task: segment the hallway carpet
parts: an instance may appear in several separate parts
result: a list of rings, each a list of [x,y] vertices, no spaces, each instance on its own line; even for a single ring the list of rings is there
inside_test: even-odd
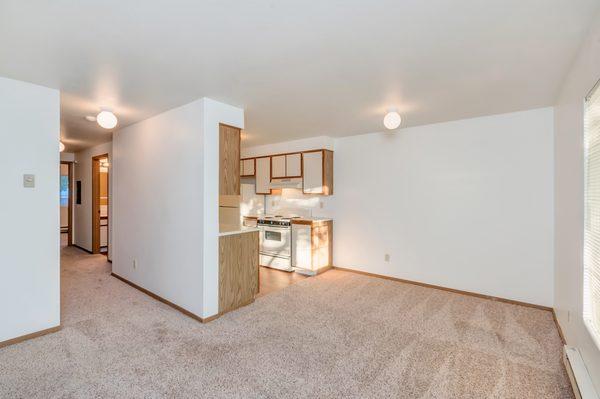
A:
[[[561,364],[561,342],[549,312],[339,271],[331,271],[317,277],[306,279],[275,293],[261,297],[253,304],[206,324],[200,324],[110,276],[110,266],[103,255],[88,255],[74,248],[64,248],[62,257],[63,329],[59,332],[0,349],[0,398],[9,398],[351,398],[571,398],[572,394]]]

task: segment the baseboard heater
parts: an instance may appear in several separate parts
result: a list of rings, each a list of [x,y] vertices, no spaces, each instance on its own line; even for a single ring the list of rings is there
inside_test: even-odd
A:
[[[576,399],[599,399],[591,380],[591,379],[581,355],[578,349],[576,348],[565,345],[563,352],[563,359]]]

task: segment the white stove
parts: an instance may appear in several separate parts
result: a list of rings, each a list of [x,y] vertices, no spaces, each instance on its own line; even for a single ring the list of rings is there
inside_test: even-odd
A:
[[[259,262],[261,266],[273,268],[286,271],[293,271],[292,264],[292,233],[291,222],[294,217],[285,217],[281,215],[275,215],[271,216],[266,216],[262,217],[257,220],[257,226],[260,231],[260,241]]]

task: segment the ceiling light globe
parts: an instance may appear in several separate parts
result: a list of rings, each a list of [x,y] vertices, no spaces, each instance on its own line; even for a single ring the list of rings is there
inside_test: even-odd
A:
[[[109,111],[103,110],[97,115],[96,119],[98,124],[102,127],[106,129],[110,129],[114,128],[117,124],[117,118],[113,113]]]
[[[65,149],[65,145],[61,142],[59,140],[59,146],[60,152],[63,152]]]
[[[383,123],[386,128],[390,130],[394,130],[400,126],[402,120],[401,117],[397,111],[393,110],[391,110],[386,114],[384,118]]]

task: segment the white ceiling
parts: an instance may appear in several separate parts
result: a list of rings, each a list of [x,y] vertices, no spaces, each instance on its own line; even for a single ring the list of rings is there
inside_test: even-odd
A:
[[[600,4],[597,0],[368,0],[291,1],[269,0],[158,1],[0,0],[0,76],[32,82],[61,90],[62,136],[70,151],[109,140],[110,133],[83,119],[85,115],[97,113],[101,105],[113,108],[122,127],[203,96],[246,108],[246,146],[321,135],[341,136],[382,130],[382,118],[388,106],[396,106],[404,118],[404,127],[552,105],[560,85]]]

